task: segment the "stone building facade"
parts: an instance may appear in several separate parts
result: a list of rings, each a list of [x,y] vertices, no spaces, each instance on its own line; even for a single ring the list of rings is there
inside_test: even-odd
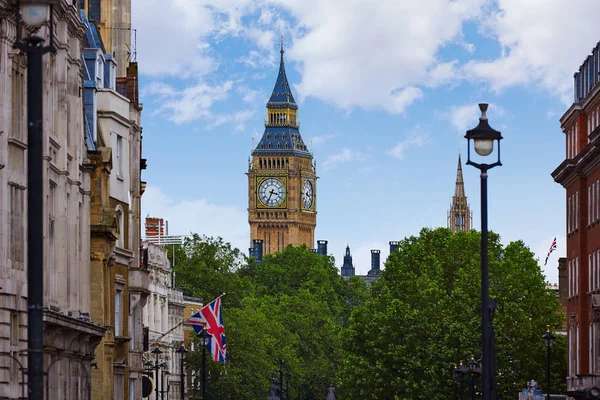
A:
[[[85,33],[77,7],[65,0],[54,6],[54,29],[56,53],[43,56],[44,85],[43,90],[44,112],[44,128],[42,140],[44,144],[44,194],[45,218],[42,222],[45,237],[44,248],[44,337],[46,382],[44,391],[49,398],[91,398],[91,377],[95,349],[107,329],[91,319],[92,307],[90,293],[90,257],[91,165],[85,144],[82,89],[83,59],[81,51]],[[27,330],[26,232],[27,146],[26,110],[27,104],[27,56],[13,48],[16,35],[16,11],[11,0],[0,0],[0,352],[0,398],[21,398],[24,389],[18,362],[26,368]],[[42,27],[36,34],[48,40],[48,27]]]
[[[109,328],[96,351],[97,368],[92,373],[93,399],[132,399],[141,397],[141,379],[143,372],[143,340],[142,311],[148,295],[149,271],[140,258],[141,232],[140,216],[142,191],[141,172],[146,162],[141,158],[141,106],[137,100],[137,64],[131,62],[127,68],[127,76],[118,76],[117,67],[110,48],[106,48],[94,22],[87,19],[86,13],[82,9],[81,17],[86,29],[84,83],[85,115],[89,154],[93,168],[92,176],[91,241],[91,320]]]
[[[161,385],[156,387],[166,391],[168,381],[169,391],[165,398],[180,399],[180,356],[176,351],[184,341],[184,310],[185,306],[182,292],[174,289],[172,285],[172,273],[171,264],[167,256],[167,251],[165,247],[148,241],[143,241],[143,251],[147,254],[148,268],[150,275],[150,282],[149,286],[150,296],[143,310],[143,324],[148,327],[149,337],[149,348],[145,355],[146,360],[155,365],[155,354],[151,353],[157,346],[162,353],[159,358],[159,363],[165,363],[165,368],[160,371],[168,371],[170,374],[158,373],[162,380]],[[158,393],[152,399],[161,399]]]

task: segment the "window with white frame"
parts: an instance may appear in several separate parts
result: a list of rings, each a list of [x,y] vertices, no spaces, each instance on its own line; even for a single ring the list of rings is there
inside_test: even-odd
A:
[[[569,234],[572,233],[571,225],[572,217],[571,197],[572,196],[568,196],[567,201],[567,231]]]
[[[588,277],[591,277],[592,275],[592,256],[590,252],[588,255]],[[589,279],[588,280],[588,291],[589,293],[592,289],[591,282],[593,280]]]
[[[596,182],[596,194],[595,198],[596,200],[595,204],[596,208],[595,214],[596,212],[596,221],[598,222],[600,219],[600,180],[599,178]]]
[[[579,202],[578,195],[578,191],[576,191],[575,196],[575,213],[574,211],[575,216],[574,229],[577,230],[578,228],[578,219],[579,215],[578,200]]]
[[[592,201],[591,194],[591,186],[588,186],[588,197],[587,201],[588,211],[588,217],[587,221],[588,227],[591,223],[592,216],[591,212],[592,208],[591,207],[591,199]]]
[[[124,176],[123,175],[123,141],[121,136],[117,135],[116,148],[116,159],[117,175],[120,177]]]
[[[579,294],[578,290],[578,286],[579,278],[578,280],[579,274],[579,268],[578,255],[575,259],[575,282],[574,280],[575,286],[574,291],[575,295],[577,295]]]
[[[122,336],[122,297],[123,291],[120,289],[116,289],[115,292],[114,304],[115,308],[114,319],[114,336]]]
[[[116,243],[116,246],[121,248],[125,248],[124,235],[124,226],[125,214],[121,206],[119,205],[116,210],[116,219],[118,230],[118,235]]]

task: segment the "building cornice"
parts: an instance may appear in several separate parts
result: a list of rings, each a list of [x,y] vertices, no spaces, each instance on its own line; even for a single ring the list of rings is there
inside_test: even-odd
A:
[[[555,181],[565,187],[569,186],[578,176],[588,176],[591,172],[600,167],[600,128],[597,128],[590,136],[591,141],[584,148],[581,152],[577,154],[575,158],[564,160],[551,174]]]

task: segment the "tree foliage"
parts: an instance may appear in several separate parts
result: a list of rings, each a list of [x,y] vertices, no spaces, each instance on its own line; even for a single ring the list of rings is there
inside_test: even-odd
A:
[[[454,395],[451,366],[459,361],[481,356],[481,308],[480,233],[474,232],[453,234],[447,229],[423,229],[418,237],[410,237],[400,242],[399,250],[388,258],[381,279],[373,284],[370,301],[356,308],[350,321],[344,345],[348,352],[340,373],[344,399],[451,399]],[[489,240],[490,297],[497,301],[494,323],[496,346],[497,381],[499,389],[498,399],[514,399],[530,378],[545,383],[546,348],[541,338],[547,324],[559,329],[562,321],[558,299],[546,289],[544,278],[531,251],[520,240],[502,248],[498,235],[491,233]],[[554,370],[556,378],[554,390],[564,383],[564,343],[561,339],[554,348]]]
[[[453,363],[481,355],[481,309],[480,236],[478,232],[452,234],[448,229],[423,229],[419,235],[404,239],[396,252],[389,257],[381,278],[368,288],[360,278],[342,279],[332,257],[319,256],[305,247],[287,247],[283,252],[265,256],[262,264],[247,258],[221,239],[193,236],[175,251],[177,285],[185,294],[209,301],[223,293],[223,313],[227,337],[228,365],[210,362],[212,399],[264,399],[280,359],[285,360],[284,371],[290,373],[290,399],[323,399],[328,385],[334,383],[342,399],[454,399],[454,384],[450,371]],[[498,236],[490,232],[489,246],[490,294],[497,302],[494,320],[497,354],[497,377],[500,399],[515,399],[517,389],[525,388],[527,380],[534,379],[541,384],[545,382],[546,349],[541,338],[547,324],[559,329],[563,319],[556,296],[546,291],[544,279],[531,251],[519,240],[503,247]],[[553,392],[565,391],[565,341],[559,337],[552,349],[553,367]],[[187,356],[191,367],[200,368],[201,352]]]
[[[176,269],[178,287],[187,295],[210,299],[226,291],[222,304],[227,338],[228,366],[210,362],[211,376],[211,391],[217,398],[256,399],[265,397],[280,358],[284,360],[284,371],[290,374],[290,398],[317,399],[322,398],[327,386],[335,380],[335,374],[341,361],[340,334],[348,320],[353,307],[364,299],[366,287],[362,281],[345,282],[338,273],[333,258],[319,256],[305,247],[287,247],[283,252],[266,256],[260,265],[251,259],[241,262],[239,252],[220,240],[193,236],[176,255],[179,260]],[[201,360],[197,354],[190,357],[190,363],[199,369]],[[230,293],[234,293],[234,299],[229,299]]]

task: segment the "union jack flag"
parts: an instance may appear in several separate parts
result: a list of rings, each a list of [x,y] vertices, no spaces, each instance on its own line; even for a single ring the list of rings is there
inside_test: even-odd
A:
[[[195,314],[188,320],[198,335],[199,335],[204,328],[211,336],[207,345],[207,349],[211,352],[214,361],[227,361],[226,350],[226,341],[224,332],[224,328],[221,311],[221,298],[220,296]]]
[[[549,257],[552,252],[553,251],[557,249],[556,237],[555,237],[550,247],[549,251],[545,260],[545,264],[543,265],[546,265]]]

